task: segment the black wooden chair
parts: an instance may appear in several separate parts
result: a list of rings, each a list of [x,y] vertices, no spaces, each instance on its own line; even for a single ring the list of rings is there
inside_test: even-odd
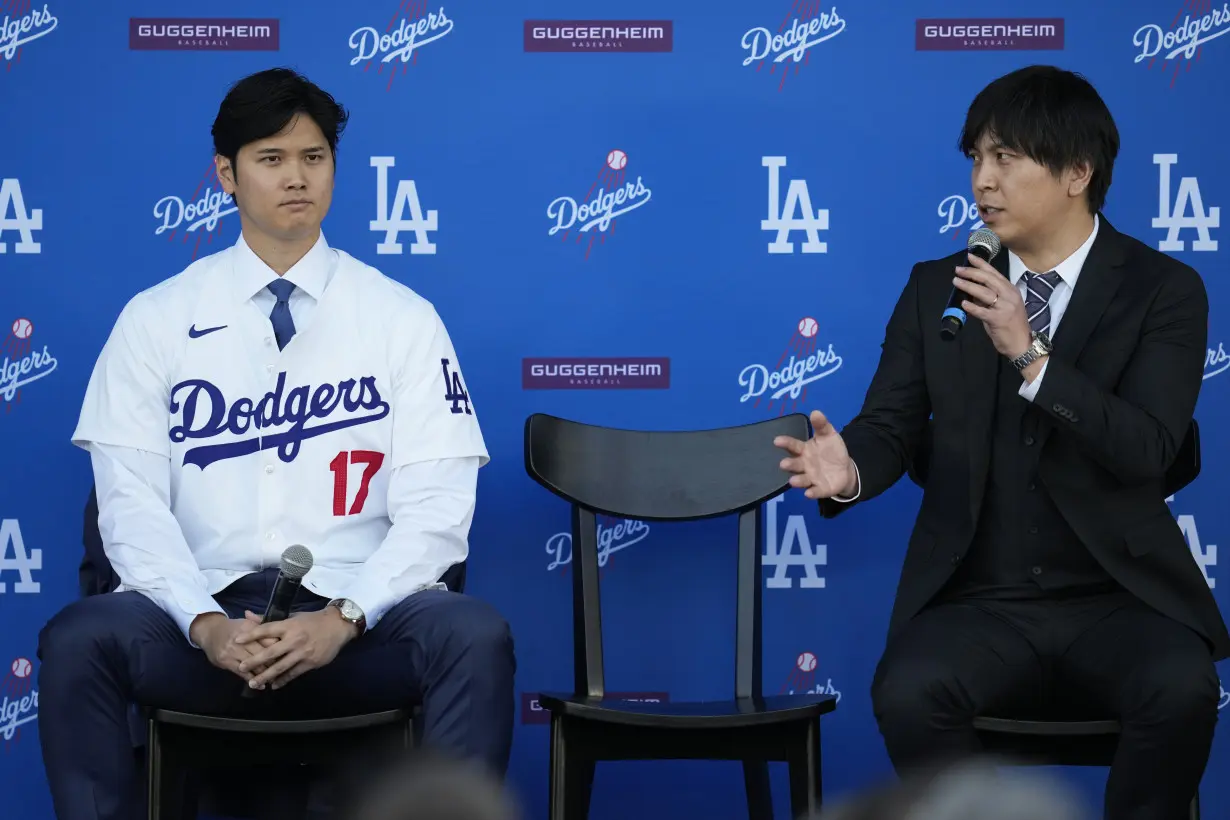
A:
[[[975,718],[974,727],[986,752],[1021,765],[1110,766],[1114,759],[1121,730],[1120,721],[1108,719],[1081,719],[1094,716],[1063,714],[1064,706],[1056,704],[1054,714],[1044,716],[1051,719],[1015,719],[999,716],[980,716]],[[1193,419],[1174,462],[1165,475],[1163,496],[1170,496],[1187,486],[1200,474],[1201,466],[1198,423]],[[931,425],[920,444],[908,474],[918,486],[926,486],[931,445]],[[1198,789],[1189,806],[1189,820],[1200,820]]]
[[[139,710],[133,706],[131,727],[138,755],[143,745],[150,820],[192,820],[204,809],[231,817],[250,817],[253,805],[262,807],[261,820],[300,820],[308,814],[312,791],[311,766],[322,766],[335,775],[352,770],[357,749],[378,756],[383,752],[400,753],[415,746],[420,733],[417,707],[327,719],[299,720],[258,720],[200,715],[163,709]],[[120,584],[105,554],[99,530],[97,496],[93,487],[85,507],[83,538],[84,554],[79,570],[79,585],[82,596],[110,593]],[[251,769],[262,763],[282,774],[272,778],[220,777],[226,769]],[[452,590],[462,592],[467,568],[464,562],[450,569],[441,580]]]
[[[788,761],[792,816],[818,812],[821,802],[820,717],[837,706],[833,695],[763,696],[762,691],[761,599],[762,503],[789,489],[788,475],[778,467],[783,453],[772,444],[775,435],[809,438],[807,417],[795,414],[740,427],[684,432],[656,432],[610,429],[536,413],[527,419],[524,430],[525,466],[533,480],[572,504],[572,588],[574,692],[540,694],[539,702],[551,715],[549,820],[578,820],[587,816],[595,766],[598,760],[663,759],[742,760],[750,816],[758,820],[772,820],[767,761]],[[605,694],[595,513],[646,521],[690,521],[737,514],[738,542],[734,698],[725,701],[652,703],[607,700]]]

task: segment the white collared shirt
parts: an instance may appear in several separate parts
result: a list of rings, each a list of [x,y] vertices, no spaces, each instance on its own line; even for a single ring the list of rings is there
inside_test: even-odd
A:
[[[324,597],[350,597],[364,609],[370,627],[404,596],[436,584],[447,569],[467,556],[478,468],[490,460],[450,337],[433,306],[406,287],[326,243],[324,236],[283,277],[297,286],[288,299],[296,334],[279,352],[269,315],[276,300],[266,286],[278,277],[242,240],[134,297],[124,308],[94,368],[72,441],[91,453],[99,504],[99,525],[106,553],[125,588],[143,592],[170,613],[185,635],[196,614],[221,610],[211,596],[247,573],[278,566],[281,552],[292,543],[309,547],[315,560],[303,586]]]

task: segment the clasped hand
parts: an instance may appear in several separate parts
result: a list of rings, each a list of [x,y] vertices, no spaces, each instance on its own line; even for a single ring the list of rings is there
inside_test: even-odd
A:
[[[214,665],[236,673],[255,689],[279,689],[308,671],[325,666],[334,659],[346,643],[358,636],[358,628],[342,619],[331,609],[299,613],[286,620],[262,623],[260,617],[251,612],[245,612],[244,619],[219,619],[199,642]]]
[[[969,296],[960,305],[969,315],[981,321],[997,352],[1006,357],[1015,358],[1024,353],[1032,342],[1032,332],[1021,294],[1016,286],[987,262],[971,254],[966,254],[972,267],[959,266],[955,268],[954,286]]]

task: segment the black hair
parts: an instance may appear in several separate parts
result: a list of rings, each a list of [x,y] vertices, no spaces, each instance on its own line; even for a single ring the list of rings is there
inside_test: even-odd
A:
[[[235,161],[240,149],[249,143],[275,135],[283,130],[296,115],[302,114],[311,118],[321,130],[336,161],[337,145],[348,120],[349,114],[332,96],[297,72],[287,68],[272,68],[245,77],[234,84],[223,99],[211,130],[216,153],[231,160],[232,174],[236,173]]]
[[[958,142],[959,150],[968,157],[984,134],[991,134],[1006,148],[1024,154],[1057,175],[1078,164],[1089,163],[1093,171],[1086,192],[1090,213],[1102,210],[1111,183],[1114,162],[1120,147],[1119,133],[1109,110],[1093,86],[1081,75],[1052,66],[1035,65],[1016,70],[993,81],[980,92],[970,104]]]

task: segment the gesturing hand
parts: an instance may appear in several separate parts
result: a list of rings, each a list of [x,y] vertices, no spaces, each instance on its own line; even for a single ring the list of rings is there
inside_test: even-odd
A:
[[[806,498],[817,499],[853,495],[857,488],[857,476],[843,440],[835,428],[820,411],[812,411],[810,418],[814,433],[806,443],[789,436],[777,436],[773,443],[793,456],[782,459],[780,468],[793,473],[788,482],[794,487],[805,489]]]
[[[346,643],[358,636],[358,627],[344,620],[331,607],[315,612],[303,613],[289,619],[258,625],[235,640],[241,646],[253,646],[273,638],[272,645],[266,645],[241,662],[239,668],[242,673],[257,672],[248,682],[253,688],[263,689],[270,684],[275,691],[308,671],[324,666],[331,662]]]

